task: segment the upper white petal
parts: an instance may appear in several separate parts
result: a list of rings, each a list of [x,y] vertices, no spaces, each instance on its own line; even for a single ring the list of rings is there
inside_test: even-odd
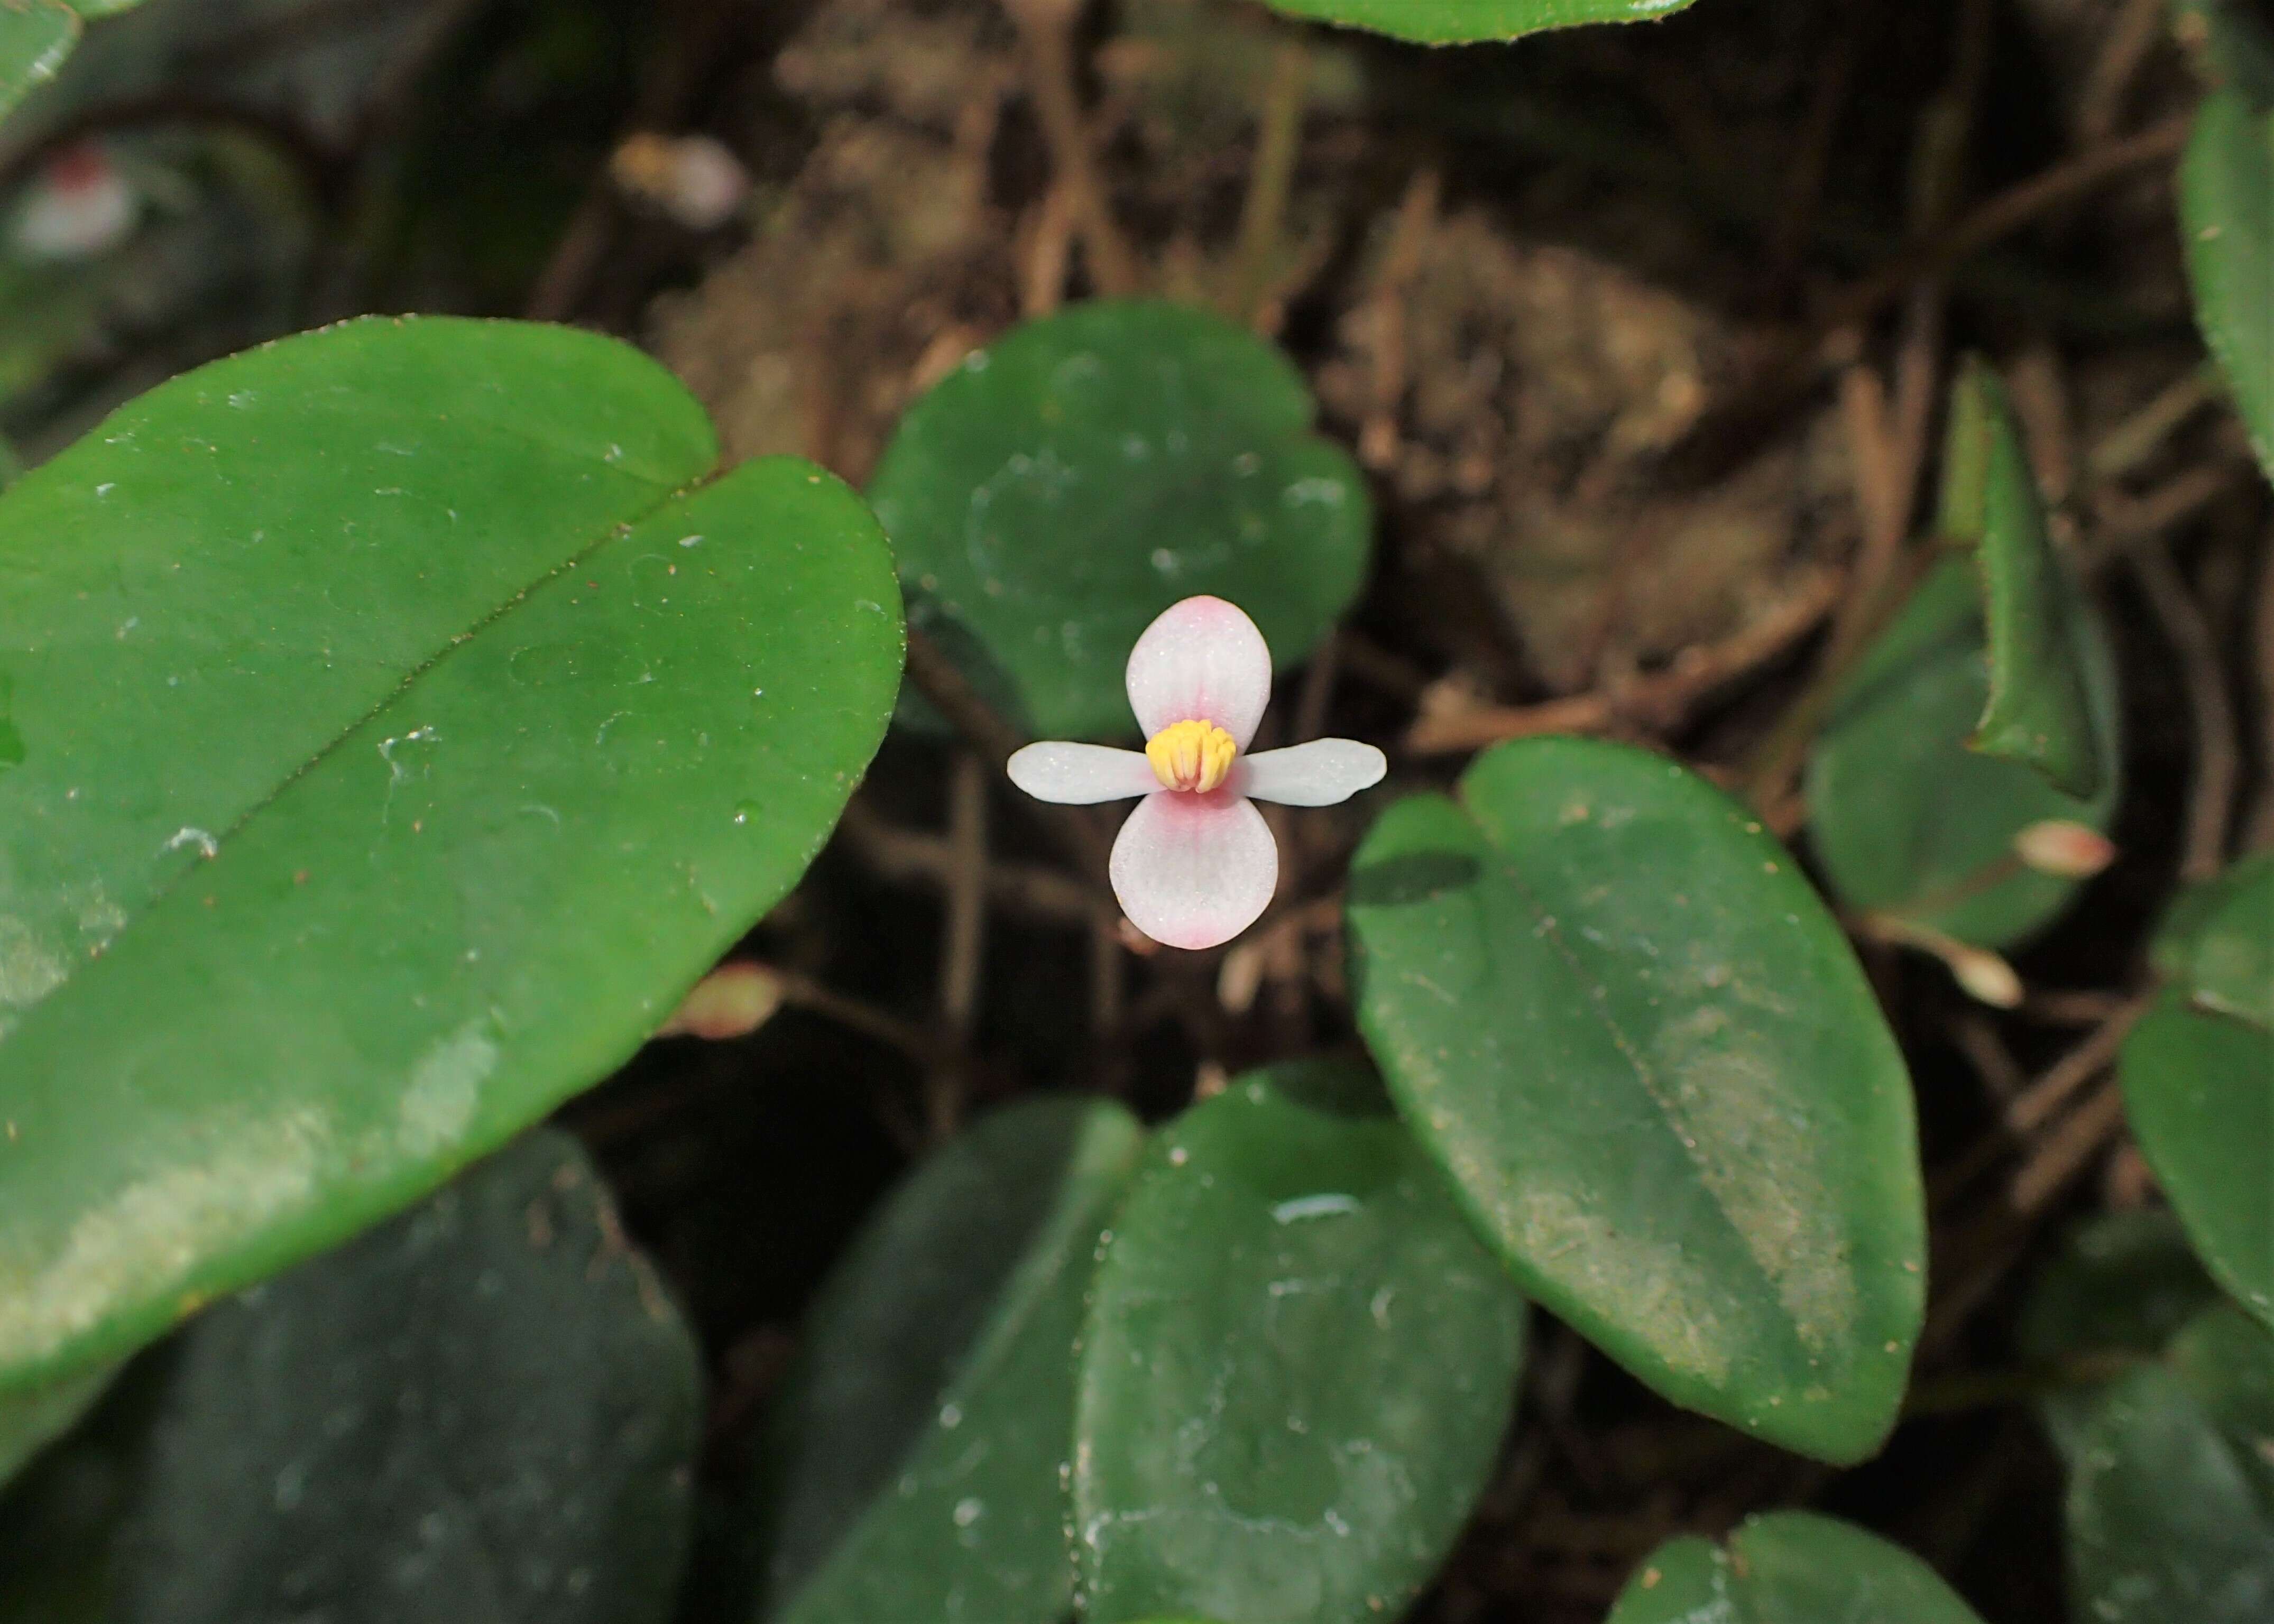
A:
[[[1162,787],[1147,757],[1140,752],[1078,742],[1046,741],[1029,745],[1013,754],[1005,766],[1013,784],[1040,801],[1067,804],[1088,804],[1143,796]]]
[[[1381,781],[1388,770],[1384,752],[1371,745],[1346,739],[1329,738],[1242,757],[1233,786],[1240,793],[1261,800],[1295,806],[1334,805]]]
[[[1270,830],[1252,801],[1221,790],[1206,794],[1163,791],[1142,800],[1124,824],[1112,850],[1109,871],[1116,895],[1131,921],[1148,937],[1170,946],[1196,950],[1216,946],[1240,934],[1265,910],[1276,888],[1278,856]]]
[[[1148,738],[1177,721],[1201,718],[1222,727],[1243,751],[1253,738],[1269,699],[1272,671],[1269,650],[1261,633],[1245,613],[1224,599],[1198,595],[1170,606],[1149,625],[1131,651],[1126,670],[1126,688],[1132,708]]]

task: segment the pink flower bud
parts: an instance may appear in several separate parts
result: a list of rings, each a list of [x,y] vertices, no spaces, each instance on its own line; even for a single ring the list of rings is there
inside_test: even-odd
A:
[[[2037,872],[2059,877],[2081,879],[2091,877],[2105,869],[2118,853],[2114,846],[2106,837],[2083,824],[2070,820],[2051,819],[2033,823],[2022,829],[2014,838],[2014,850],[2026,866]]]

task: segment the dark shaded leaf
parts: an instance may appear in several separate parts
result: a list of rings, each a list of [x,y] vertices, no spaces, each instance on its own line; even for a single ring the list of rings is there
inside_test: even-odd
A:
[[[531,1135],[385,1228],[206,1312],[165,1355],[153,1432],[119,1539],[112,1612],[118,1624],[640,1624],[669,1615],[687,1542],[701,1396],[694,1342],[644,1259],[627,1248],[606,1192],[574,1140],[543,1131]]]
[[[1144,1132],[1126,1112],[1110,1102],[1049,1098],[1000,1110],[939,1151],[890,1197],[832,1275],[810,1316],[802,1373],[785,1402],[768,1453],[774,1476],[764,1543],[769,1620],[853,1624],[919,1619],[947,1624],[1056,1624],[1072,1600],[1065,1473],[1073,1425],[1075,1341],[1101,1230],[1136,1163]]]
[[[1186,1614],[1261,1624],[1331,1624],[1393,1616],[1441,1561],[1487,1481],[1513,1400],[1525,1310],[1517,1291],[1472,1237],[1432,1169],[1362,1068],[1344,1062],[1279,1065],[1238,1082],[1162,1129],[1113,1227],[1083,1337],[1073,1481],[1083,1617],[1094,1624]]]
[[[1210,593],[1238,604],[1256,622],[1281,667],[1306,655],[1353,598],[1367,568],[1371,520],[1365,480],[1346,453],[1310,432],[1316,408],[1302,379],[1282,354],[1245,329],[1198,309],[1151,301],[1090,302],[1024,326],[968,361],[908,410],[871,481],[870,495],[897,551],[913,623],[933,632],[978,686],[1042,736],[1121,738],[1134,730],[1124,688],[1125,662],[1140,633],[1163,609],[1188,596]]]

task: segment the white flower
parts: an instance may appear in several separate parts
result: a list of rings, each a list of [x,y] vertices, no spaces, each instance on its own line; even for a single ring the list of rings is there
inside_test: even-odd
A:
[[[1244,756],[1269,699],[1272,665],[1263,637],[1243,611],[1221,598],[1201,596],[1181,600],[1155,619],[1130,652],[1126,680],[1130,703],[1148,740],[1144,753],[1075,742],[1036,742],[1011,756],[1007,773],[1018,786],[1041,801],[1081,805],[1143,796],[1115,841],[1109,869],[1114,891],[1128,919],[1148,936],[1167,945],[1197,950],[1228,942],[1256,921],[1275,894],[1278,861],[1276,842],[1253,800],[1308,807],[1335,804],[1382,780],[1387,759],[1373,746],[1341,738]]]

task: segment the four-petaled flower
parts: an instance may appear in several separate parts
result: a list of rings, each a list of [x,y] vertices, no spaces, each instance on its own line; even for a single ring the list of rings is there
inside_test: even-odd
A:
[[[1143,796],[1122,828],[1111,852],[1109,876],[1125,914],[1145,935],[1169,946],[1202,950],[1232,939],[1257,919],[1275,894],[1279,864],[1275,839],[1253,800],[1306,807],[1335,804],[1381,780],[1387,768],[1382,750],[1352,740],[1326,739],[1245,756],[1269,698],[1272,662],[1263,637],[1242,610],[1219,598],[1200,595],[1177,603],[1151,622],[1130,653],[1126,677],[1128,698],[1148,741],[1144,753],[1060,741],[1031,744],[1011,756],[1007,772],[1016,786],[1041,801],[1082,805]]]

